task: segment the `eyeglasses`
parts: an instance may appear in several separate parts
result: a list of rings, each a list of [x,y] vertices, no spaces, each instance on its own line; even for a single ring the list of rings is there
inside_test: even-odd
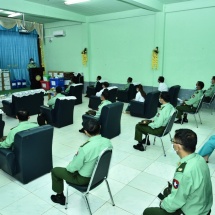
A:
[[[174,141],[174,139],[169,140],[173,143],[171,144],[177,144],[184,145],[178,142]]]

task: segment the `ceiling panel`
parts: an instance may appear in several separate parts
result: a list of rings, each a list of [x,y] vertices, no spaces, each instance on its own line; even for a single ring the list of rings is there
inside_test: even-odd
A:
[[[183,2],[190,1],[194,1],[192,0],[159,0],[161,3],[166,4],[178,3]]]

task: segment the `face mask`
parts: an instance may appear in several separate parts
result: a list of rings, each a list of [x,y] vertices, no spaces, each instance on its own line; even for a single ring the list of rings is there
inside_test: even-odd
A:
[[[34,61],[31,61],[31,63],[34,63]]]
[[[179,150],[175,150],[174,145],[173,143],[172,145],[172,149],[176,154],[178,151]]]
[[[161,99],[159,99],[159,103],[162,104]]]

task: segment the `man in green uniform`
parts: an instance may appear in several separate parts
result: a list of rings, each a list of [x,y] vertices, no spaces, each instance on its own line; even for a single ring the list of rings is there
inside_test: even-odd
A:
[[[80,147],[73,159],[66,168],[58,167],[53,168],[51,172],[52,176],[52,187],[53,191],[57,193],[57,195],[52,195],[51,200],[56,203],[63,205],[65,205],[65,197],[63,193],[64,188],[64,184],[63,180],[74,184],[81,185],[87,185],[89,182],[97,159],[103,150],[107,149],[107,148],[111,149],[112,145],[109,139],[105,138],[100,135],[100,126],[98,121],[94,119],[90,119],[84,124],[84,128],[86,135],[90,137],[88,141]]]
[[[180,124],[184,122],[188,123],[187,114],[184,114],[183,121],[182,118],[183,112],[195,112],[198,105],[203,95],[203,90],[202,90],[204,87],[204,83],[202,81],[198,81],[196,84],[196,90],[189,100],[185,101],[183,101],[181,105],[176,107],[176,108],[178,111],[177,117],[175,117],[179,119],[175,121],[175,123]]]
[[[28,122],[29,116],[29,112],[24,110],[21,110],[17,112],[17,116],[16,117],[19,121],[19,125],[11,129],[8,135],[4,141],[2,142],[0,142],[0,148],[8,148],[12,147],[14,140],[15,134],[21,131],[23,131],[31,128],[38,127],[38,124],[30,122]]]
[[[146,136],[149,134],[155,135],[159,135],[162,134],[171,116],[174,112],[174,107],[169,103],[170,99],[168,92],[162,92],[160,95],[159,102],[162,104],[160,109],[156,115],[155,116],[153,121],[149,123],[148,124],[149,121],[148,120],[144,120],[140,123],[136,124],[135,131],[135,140],[139,141],[137,145],[133,145],[133,148],[142,151],[144,151],[144,149],[143,145],[146,141],[145,137],[142,141],[142,134],[145,134]],[[148,139],[147,145],[150,145],[150,143]]]
[[[33,58],[30,58],[30,60],[27,66],[27,69],[36,68],[37,67],[35,63]]]
[[[171,193],[162,200],[160,204],[160,208],[149,208],[145,209],[143,215],[184,215],[182,214],[191,215],[209,215],[213,202],[213,197],[211,180],[210,173],[209,169],[204,159],[199,155],[195,153],[197,142],[197,135],[192,130],[188,129],[180,129],[176,130],[174,138],[172,141],[174,150],[178,155],[181,159],[175,173],[172,183]]]
[[[120,90],[125,90],[126,92],[129,88],[130,84],[132,84],[132,80],[134,80],[130,77],[128,77],[127,81],[127,85],[126,83],[125,86]]]
[[[52,109],[54,109],[55,103],[57,98],[61,97],[65,97],[65,95],[61,94],[62,90],[63,89],[59,86],[56,87],[56,92],[54,97],[51,98],[51,94],[49,92],[48,97],[48,101],[47,105],[51,106]]]
[[[84,125],[86,121],[90,119],[90,118],[94,118],[98,120],[99,120],[101,113],[103,107],[109,104],[110,104],[112,103],[108,100],[109,96],[109,92],[108,89],[104,89],[103,93],[102,91],[101,100],[102,101],[101,104],[98,106],[98,110],[96,111],[94,111],[91,113],[95,115],[90,115],[84,114],[82,117],[83,120],[82,125]],[[84,128],[83,128],[79,130],[79,132],[84,133]]]
[[[206,102],[208,103],[212,100],[211,99],[215,92],[215,76],[213,76],[211,80],[211,85],[209,89],[204,92],[205,98],[204,97],[204,102]]]

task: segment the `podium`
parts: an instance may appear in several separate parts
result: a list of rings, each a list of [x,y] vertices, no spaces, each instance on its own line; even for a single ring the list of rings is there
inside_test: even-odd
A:
[[[29,73],[29,78],[31,83],[30,88],[33,89],[37,89],[41,88],[41,83],[39,82],[43,80],[43,74],[44,68],[42,67],[40,68],[30,68],[28,69]]]

